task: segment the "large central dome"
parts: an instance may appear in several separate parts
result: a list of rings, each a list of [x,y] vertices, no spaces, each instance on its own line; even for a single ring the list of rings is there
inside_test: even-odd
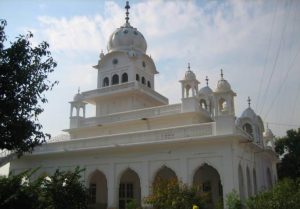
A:
[[[143,53],[146,53],[147,45],[146,41],[143,35],[137,29],[132,27],[127,21],[124,26],[121,27],[116,29],[111,35],[109,39],[108,46],[107,45],[108,52],[116,51],[133,50],[139,51]]]

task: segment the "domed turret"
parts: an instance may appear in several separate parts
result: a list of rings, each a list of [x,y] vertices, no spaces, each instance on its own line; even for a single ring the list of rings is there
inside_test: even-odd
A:
[[[221,68],[221,78],[218,82],[216,90],[216,92],[226,92],[231,91],[231,87],[227,80],[226,81],[223,77],[223,72]]]
[[[80,94],[80,90],[78,87],[78,93],[74,95],[73,100],[73,101],[78,102],[78,101],[82,101],[83,97],[81,93]]]
[[[126,23],[122,26],[121,27],[116,29],[111,35],[109,39],[108,46],[107,45],[108,52],[119,51],[128,51],[133,49],[140,52],[145,53],[146,53],[147,45],[146,41],[144,37],[141,32],[140,32],[135,28],[130,25],[129,20],[129,16],[128,18],[129,13],[128,11],[130,7],[127,1],[125,6],[126,12]]]
[[[212,89],[208,86],[208,78],[207,75],[205,81],[206,79],[206,86],[201,88],[202,89],[200,89],[198,94],[201,95],[209,95],[213,94],[213,93]]]
[[[263,134],[263,137],[267,139],[271,139],[275,136],[274,135],[270,128],[267,127],[267,128]]]
[[[186,71],[185,75],[184,80],[190,80],[188,81],[192,80],[195,80],[196,78],[196,76],[193,71],[189,70],[191,69],[189,67],[188,71]]]

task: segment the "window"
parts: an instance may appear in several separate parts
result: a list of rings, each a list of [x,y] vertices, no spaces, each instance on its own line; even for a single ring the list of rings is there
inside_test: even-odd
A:
[[[96,202],[96,184],[90,184],[89,190],[90,204],[95,204]]]
[[[144,60],[142,63],[143,68],[144,67],[146,67],[146,64]]]
[[[112,60],[112,63],[115,64],[113,65],[118,64],[118,58],[117,60],[116,58]]]
[[[222,112],[224,112],[228,110],[227,103],[225,99],[221,98],[219,101],[219,110]]]
[[[116,73],[114,76],[113,74],[112,81],[112,85],[120,84],[119,83],[119,77]]]
[[[109,86],[109,81],[108,77],[106,77],[103,79],[103,83],[102,86],[104,87]]]
[[[127,73],[123,73],[122,76],[122,83],[127,82],[128,82],[128,74]]]
[[[147,83],[147,85],[150,89],[151,88],[151,84],[149,80]]]
[[[119,209],[125,209],[127,204],[132,200],[134,196],[134,192],[133,183],[120,183],[119,192]]]
[[[142,78],[142,84],[145,84],[146,82],[145,78],[143,76]]]
[[[200,103],[201,108],[206,110],[207,109],[207,105],[205,100],[203,98],[202,100],[201,98]]]
[[[136,74],[136,81],[140,81],[140,77],[139,74]]]
[[[245,123],[243,126],[243,130],[249,134],[249,135],[253,137],[253,131],[252,127],[249,123]]]

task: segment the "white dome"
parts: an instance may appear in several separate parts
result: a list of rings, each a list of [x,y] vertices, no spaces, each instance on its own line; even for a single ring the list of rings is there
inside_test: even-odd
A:
[[[208,86],[206,86],[200,89],[198,94],[201,95],[209,95],[213,93],[212,89]]]
[[[187,71],[186,71],[185,75],[184,80],[196,80],[196,76],[193,71],[189,70]]]
[[[75,102],[80,101],[84,98],[83,97],[81,93],[80,93],[78,93],[74,95],[73,100],[73,101],[77,101]]]
[[[228,84],[227,80],[222,79],[220,80],[219,80],[217,85],[216,92],[226,92],[231,91],[231,87],[229,83]]]
[[[252,110],[253,109],[249,107],[245,110],[244,110],[241,116],[241,118],[249,118],[253,120],[251,121],[256,121],[257,117],[256,113]]]
[[[263,134],[264,138],[272,139],[274,136],[274,135],[271,130],[272,129],[267,128]]]
[[[146,53],[147,45],[146,41],[143,35],[137,29],[132,27],[129,23],[125,23],[125,25],[121,27],[116,29],[111,35],[109,39],[108,46],[107,45],[108,52],[117,51],[122,50],[120,51],[126,50],[130,50],[135,49],[133,50],[139,51],[143,53]]]

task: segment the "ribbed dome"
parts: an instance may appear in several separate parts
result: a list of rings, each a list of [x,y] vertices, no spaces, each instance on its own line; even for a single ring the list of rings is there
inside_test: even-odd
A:
[[[117,51],[130,50],[135,49],[133,50],[139,51],[143,53],[146,53],[147,48],[147,44],[145,39],[143,35],[137,29],[132,27],[129,23],[125,23],[125,25],[121,27],[116,29],[111,35],[109,39],[108,46],[107,45],[108,52]]]
[[[201,95],[209,95],[213,93],[212,89],[208,86],[206,86],[200,89],[198,94]]]
[[[196,80],[196,76],[193,71],[189,70],[187,71],[186,71],[185,75],[184,80]]]
[[[244,110],[241,116],[241,118],[249,118],[253,120],[251,121],[256,121],[257,117],[256,113],[254,112],[252,108],[249,107],[245,110]]]
[[[267,128],[263,134],[264,138],[266,138],[270,139],[274,137],[274,135],[272,131],[270,130],[272,129]]]
[[[73,100],[74,101],[80,101],[84,98],[83,97],[81,93],[78,93],[74,95]]]
[[[220,80],[219,80],[217,85],[216,92],[226,92],[231,91],[231,87],[229,83],[228,84],[227,80],[222,79]]]

